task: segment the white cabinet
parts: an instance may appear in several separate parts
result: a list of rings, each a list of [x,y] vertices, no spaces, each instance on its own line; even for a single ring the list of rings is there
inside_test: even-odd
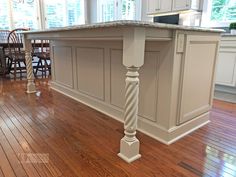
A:
[[[159,13],[164,12],[171,11],[172,1],[173,0],[147,0],[147,13],[150,14]]]
[[[183,10],[184,8],[184,10],[189,8],[190,4],[190,0],[173,0],[172,3],[172,10],[174,11]]]
[[[179,11],[186,10],[196,10],[200,9],[200,1],[198,0],[173,0],[172,3],[172,11],[177,11],[181,10]]]
[[[173,12],[189,10],[199,10],[201,5],[201,0],[147,0],[147,14],[151,14],[164,13]]]
[[[221,40],[220,49],[218,59],[216,74],[216,84],[228,86],[236,86],[236,37],[230,36],[223,36]]]

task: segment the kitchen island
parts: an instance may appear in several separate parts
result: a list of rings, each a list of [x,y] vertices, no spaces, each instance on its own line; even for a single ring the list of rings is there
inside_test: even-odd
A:
[[[124,123],[124,132],[125,136],[120,140],[120,152],[118,155],[127,162],[132,162],[140,157],[139,150],[140,143],[136,136],[136,129],[166,144],[170,144],[175,141],[209,122],[209,111],[211,107],[214,87],[214,78],[215,68],[221,31],[217,30],[145,22],[133,21],[116,21],[114,22],[102,23],[69,27],[39,31],[34,31],[24,32],[28,83],[27,88],[27,93],[33,93],[36,91],[32,69],[31,50],[31,39],[50,39],[52,66],[52,75],[51,88],[106,114],[115,119]]]

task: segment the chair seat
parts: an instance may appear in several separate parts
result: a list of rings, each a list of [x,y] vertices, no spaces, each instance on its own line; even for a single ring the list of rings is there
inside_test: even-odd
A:
[[[34,53],[35,56],[42,59],[50,59],[50,53]]]
[[[16,53],[12,53],[11,56],[10,56],[13,61],[25,61],[25,52],[20,52],[22,53],[16,52],[18,53],[14,52]]]

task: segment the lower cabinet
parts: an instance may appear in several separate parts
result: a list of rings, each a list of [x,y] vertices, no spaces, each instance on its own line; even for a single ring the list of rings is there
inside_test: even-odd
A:
[[[235,87],[236,85],[236,35],[235,37],[231,36],[222,36],[219,53],[217,66],[216,73],[216,84],[220,85],[229,86]]]

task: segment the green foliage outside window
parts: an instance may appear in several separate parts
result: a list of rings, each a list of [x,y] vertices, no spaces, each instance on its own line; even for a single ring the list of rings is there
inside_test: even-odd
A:
[[[212,7],[211,20],[216,21],[235,21],[236,19],[236,0],[212,0]]]
[[[129,20],[134,20],[135,18],[135,11],[136,1],[134,0],[122,0],[122,19]]]
[[[235,23],[231,23],[229,27],[229,29],[235,29],[236,31],[236,21]]]

